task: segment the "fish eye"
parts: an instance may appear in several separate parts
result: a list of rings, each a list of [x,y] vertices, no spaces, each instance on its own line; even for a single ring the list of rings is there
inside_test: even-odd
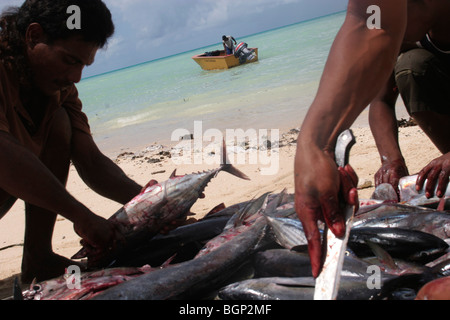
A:
[[[42,288],[41,285],[37,284],[35,285],[34,285],[32,289],[34,290],[32,291],[39,292],[43,289]]]

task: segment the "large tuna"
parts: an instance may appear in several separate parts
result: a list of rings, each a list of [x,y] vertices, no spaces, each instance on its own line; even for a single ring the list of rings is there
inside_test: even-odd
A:
[[[247,176],[234,167],[228,162],[226,154],[226,147],[224,143],[222,158],[222,164],[218,169],[181,176],[177,176],[175,171],[168,180],[161,183],[151,182],[144,188],[142,192],[108,219],[116,224],[125,238],[125,243],[120,245],[114,250],[107,252],[96,253],[90,248],[85,246],[76,254],[71,259],[78,259],[88,257],[88,267],[103,267],[107,266],[125,251],[135,246],[141,242],[154,236],[160,232],[162,228],[176,220],[184,218],[189,214],[190,209],[202,194],[208,183],[221,171],[225,171],[238,177],[243,179],[250,180]]]

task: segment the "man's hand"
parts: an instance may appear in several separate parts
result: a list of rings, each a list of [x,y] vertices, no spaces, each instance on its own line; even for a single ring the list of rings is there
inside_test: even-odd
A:
[[[442,198],[445,194],[449,182],[450,170],[450,153],[448,153],[434,160],[419,172],[416,186],[416,190],[418,191],[422,190],[426,179],[428,180],[425,188],[425,193],[428,198],[433,197],[437,186],[436,196]]]
[[[381,167],[375,175],[375,185],[378,186],[384,183],[388,183],[392,185],[394,189],[399,195],[399,190],[398,185],[401,178],[409,175],[409,172],[404,160],[397,160],[395,161],[384,161]]]
[[[95,252],[101,252],[114,250],[120,243],[125,241],[123,236],[112,222],[94,214],[90,214],[87,219],[84,219],[74,224],[74,228],[76,232],[83,240],[83,244],[93,248]]]
[[[322,265],[322,250],[321,235],[317,224],[319,220],[325,222],[333,233],[338,237],[342,237],[345,232],[345,224],[342,210],[345,203],[352,205],[358,205],[358,200],[356,187],[358,178],[350,166],[338,169],[334,160],[330,156],[320,150],[314,154],[298,151],[295,164],[295,203],[296,211],[304,229],[305,235],[308,241],[308,248],[311,261],[312,271],[314,278],[319,275]]]

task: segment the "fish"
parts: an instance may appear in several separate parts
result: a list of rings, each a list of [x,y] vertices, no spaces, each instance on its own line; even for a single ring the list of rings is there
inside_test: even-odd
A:
[[[271,277],[269,278],[263,278],[251,279],[233,283],[221,289],[218,294],[218,298],[222,300],[254,300],[259,301],[288,300],[312,300],[314,295],[315,281],[313,277]]]
[[[238,269],[249,260],[252,255],[257,251],[261,242],[266,236],[268,225],[262,212],[244,231],[238,233],[202,255],[191,260],[160,270],[142,276],[136,279],[121,284],[107,290],[93,299],[96,300],[159,300],[182,299],[193,299],[200,297],[223,286],[230,277],[235,274]],[[253,201],[252,211],[259,212],[261,208],[265,206],[265,210],[273,210],[274,205],[265,202],[266,194]],[[247,212],[243,210],[240,214]],[[275,199],[271,201],[279,202]],[[250,217],[255,216],[251,213]]]
[[[450,213],[443,211],[439,211],[429,208],[396,203],[383,203],[366,207],[364,213],[358,213],[354,218],[353,225],[353,229],[364,227],[397,228],[420,231],[434,235],[444,240],[450,238]]]
[[[409,230],[397,228],[384,228],[369,227],[365,228],[351,229],[348,245],[357,256],[361,257],[373,254],[372,249],[366,244],[369,242],[374,243],[386,250],[391,256],[411,261],[417,261],[425,263],[433,260],[437,257],[445,253],[449,246],[445,241],[431,234],[415,230]]]
[[[163,300],[188,298],[193,299],[200,292],[206,289],[211,290],[219,282],[224,281],[223,277],[229,277],[231,272],[240,266],[253,253],[253,249],[257,244],[266,226],[265,220],[259,220],[245,232],[237,236],[217,249],[202,257],[184,262],[173,266],[169,269],[163,269],[124,283],[109,289],[94,298],[94,300]]]
[[[194,258],[195,259],[206,255],[215,250],[238,235],[244,232],[255,222],[263,217],[261,212],[265,210],[267,206],[268,196],[271,193],[265,193],[257,199],[251,202],[231,218],[225,226],[222,233],[211,239],[210,239]]]
[[[272,249],[256,253],[253,265],[255,271],[254,278],[236,282],[228,285],[219,290],[218,297],[222,300],[313,300],[315,282],[308,267],[310,262],[308,254],[295,252],[287,249]],[[392,300],[412,300],[416,295],[417,286],[425,281],[443,275],[438,273],[434,274],[431,269],[394,259],[386,252],[378,257],[361,259],[356,256],[351,249],[347,249],[342,272],[341,283],[337,298],[339,300],[356,300],[379,299],[386,297]],[[373,273],[374,267],[379,267],[379,278]],[[405,284],[406,288],[396,285],[400,283]],[[377,284],[373,282],[376,277],[380,283]],[[383,250],[374,243],[373,246]],[[381,261],[380,258],[391,261]]]
[[[176,169],[169,179],[161,183],[152,180],[147,186],[143,188],[142,192],[111,216],[109,220],[117,226],[125,239],[125,243],[121,243],[115,250],[105,251],[99,253],[86,245],[76,254],[71,259],[77,259],[88,258],[87,264],[89,268],[101,268],[109,265],[118,257],[143,241],[152,237],[159,233],[163,227],[169,224],[173,221],[184,218],[188,215],[192,206],[199,198],[210,181],[220,173],[218,172],[225,171],[242,179],[246,180],[250,180],[246,175],[230,164],[227,158],[226,144],[224,142],[222,152],[222,164],[219,168],[212,170],[180,176],[176,175]]]
[[[371,197],[371,199],[376,200],[398,202],[399,198],[399,196],[392,185],[388,183],[383,183],[376,187],[376,188]]]
[[[244,231],[256,221],[265,217],[270,214],[274,216],[281,217],[293,214],[295,211],[291,203],[289,196],[285,188],[281,193],[274,195],[269,192],[265,193],[257,199],[251,202],[231,218],[220,235],[209,241],[196,256],[195,258],[200,257],[210,252]]]
[[[293,249],[298,246],[307,245],[307,240],[304,232],[302,223],[298,219],[286,217],[287,218],[280,217],[276,217],[266,216],[270,227],[273,232],[274,238],[277,243],[283,247],[287,249]],[[292,211],[295,215],[295,209],[287,209]],[[290,212],[286,212],[288,216]]]
[[[440,274],[442,276],[450,276],[450,249],[447,253],[441,256],[435,260],[427,264],[426,266],[430,268],[436,273]]]
[[[436,211],[431,208],[422,207],[399,203],[386,202],[377,200],[376,202],[372,202],[360,207],[355,215],[355,219],[358,220],[369,218],[369,220],[377,219],[386,216],[393,215],[399,213],[411,213],[415,212],[426,213]]]
[[[113,268],[89,272],[81,274],[79,281],[80,287],[76,288],[74,285],[71,289],[68,285],[68,276],[64,275],[57,278],[38,283],[32,283],[29,289],[22,293],[24,300],[89,300],[109,288],[142,275],[158,270],[147,265],[139,268]],[[169,266],[171,259],[169,259],[159,268],[164,268]]]
[[[142,243],[123,254],[112,263],[110,267],[135,267],[147,264],[151,265],[158,266],[170,257],[175,255],[173,263],[178,263],[193,259],[204,246],[206,242],[222,233],[225,226],[228,222],[230,217],[220,215],[215,218],[209,217],[205,220],[201,220],[191,224],[181,226],[173,230],[166,234],[159,234],[152,238]]]
[[[400,196],[400,202],[403,203],[418,206],[428,206],[435,207],[441,202],[441,198],[434,196],[431,198],[427,198],[425,195],[425,188],[427,184],[428,180],[425,180],[424,187],[419,191],[416,190],[416,184],[418,175],[414,175],[401,178],[399,182]],[[446,199],[446,206],[450,205],[449,204],[450,194],[450,184],[449,184],[444,194],[444,199]],[[436,194],[437,186],[436,187],[434,194]]]
[[[252,259],[252,263],[254,271],[254,278],[275,277],[312,277],[309,254],[306,252],[298,252],[282,248],[275,249],[270,249],[257,252]]]
[[[256,253],[253,259],[254,278],[273,277],[312,277],[312,271],[310,265],[310,258],[308,252],[298,252],[283,248],[278,248],[274,249],[269,249]],[[343,269],[345,273],[356,275],[354,274],[362,275],[367,273],[367,269],[371,264],[355,256],[351,251],[347,251],[344,261]]]
[[[264,301],[285,300],[313,300],[315,288],[315,279],[312,277],[272,277],[268,278],[258,278],[245,280],[228,285],[219,290],[218,297],[222,300],[260,300]],[[357,275],[351,275],[343,273],[341,277],[341,284],[338,293],[337,300],[366,300],[371,299],[380,293],[381,288],[373,287],[368,287],[368,275],[361,276]]]
[[[404,260],[394,258],[385,250],[380,246],[367,240],[367,244],[372,250],[375,255],[374,257],[368,257],[361,259],[371,265],[375,265],[379,266],[382,271],[387,274],[399,276],[407,274],[421,274],[427,272],[432,272],[430,268],[421,264]]]
[[[431,269],[433,273],[435,273],[441,276],[448,277],[450,277],[450,259],[448,259],[436,265]]]
[[[423,272],[425,273],[413,274],[407,274],[392,278],[384,282],[380,292],[374,297],[374,300],[413,300],[416,296],[421,288],[426,284],[436,279],[436,275],[429,272]]]

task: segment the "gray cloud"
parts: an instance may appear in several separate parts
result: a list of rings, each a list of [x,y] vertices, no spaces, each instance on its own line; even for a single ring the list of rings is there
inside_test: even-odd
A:
[[[85,71],[85,75],[90,75],[115,69],[214,44],[220,42],[223,34],[232,34],[237,38],[283,26],[346,9],[347,0],[172,0],[103,0],[111,10],[116,27],[116,33],[110,41],[106,50],[101,50],[97,56],[96,63]],[[24,0],[0,0],[0,8],[10,5],[20,5]]]

